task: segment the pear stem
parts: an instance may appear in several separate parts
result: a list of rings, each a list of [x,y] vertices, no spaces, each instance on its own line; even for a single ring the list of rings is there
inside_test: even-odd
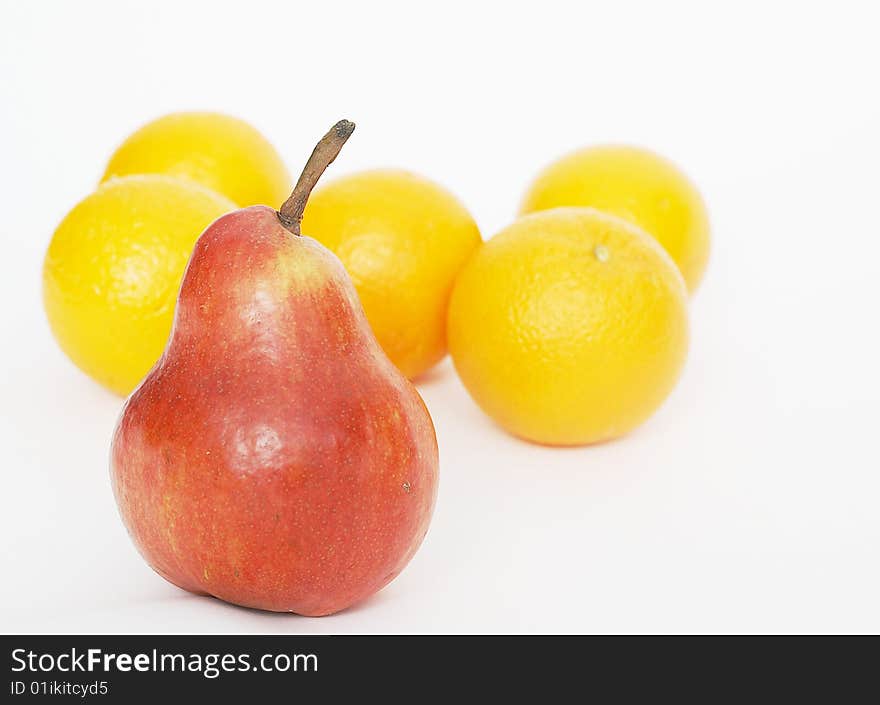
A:
[[[307,201],[312,190],[323,173],[338,155],[342,147],[355,129],[355,124],[347,120],[339,120],[317,144],[306,164],[291,194],[278,211],[278,217],[283,226],[296,236],[301,235],[300,227]]]

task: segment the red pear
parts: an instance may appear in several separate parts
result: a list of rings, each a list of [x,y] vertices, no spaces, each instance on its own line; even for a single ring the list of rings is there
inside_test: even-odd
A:
[[[248,607],[318,616],[337,612],[373,594],[393,579],[411,559],[427,531],[437,491],[438,453],[432,421],[417,391],[389,360],[373,336],[351,282],[339,260],[315,240],[298,234],[307,195],[355,127],[342,120],[318,144],[291,196],[279,212],[264,206],[247,207],[219,218],[199,238],[181,284],[172,333],[161,359],[126,402],[112,441],[111,472],[114,493],[125,525],[144,558],[160,575],[181,588]]]

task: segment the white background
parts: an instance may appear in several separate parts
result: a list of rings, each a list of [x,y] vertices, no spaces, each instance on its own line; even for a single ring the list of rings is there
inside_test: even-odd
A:
[[[880,251],[880,46],[873,4],[616,2],[528,3],[234,2],[2,2],[0,17],[0,217],[3,316],[0,355],[0,550],[0,627],[1,631],[182,632],[880,631],[880,463],[878,459]],[[556,451],[512,440],[477,410],[447,362],[419,386],[435,420],[441,451],[441,490],[429,537],[407,570],[379,595],[344,613],[323,619],[261,613],[186,594],[154,575],[134,550],[117,515],[108,480],[108,442],[121,402],[75,369],[51,339],[39,298],[42,257],[55,225],[95,185],[112,150],[133,128],[164,112],[195,108],[225,110],[253,122],[275,143],[295,173],[326,127],[345,116],[359,127],[330,176],[379,165],[408,167],[444,183],[464,200],[488,237],[511,220],[526,184],[546,162],[579,145],[612,140],[648,145],[680,163],[704,191],[715,227],[711,265],[691,307],[693,338],[686,374],[656,417],[626,439],[596,447]]]

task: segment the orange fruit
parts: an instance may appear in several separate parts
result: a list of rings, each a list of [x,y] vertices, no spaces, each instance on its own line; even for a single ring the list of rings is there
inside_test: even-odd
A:
[[[522,217],[483,245],[464,267],[453,290],[448,317],[448,339],[453,362],[468,392],[487,414],[511,433],[531,441],[553,445],[591,444],[623,435],[649,418],[673,388],[684,364],[688,346],[687,291],[680,273],[664,250],[647,233],[619,218],[588,208],[560,208]]]
[[[374,333],[387,355],[406,376],[412,379],[423,373],[446,355],[446,311],[454,280],[464,262],[481,241],[479,230],[466,208],[448,191],[429,180],[405,171],[384,169],[362,172],[342,177],[318,189],[309,199],[302,224],[302,233],[320,241],[340,258],[352,278]]]
[[[594,207],[632,222],[658,240],[678,266],[691,292],[696,289],[701,280],[708,261],[710,246],[710,230],[707,212],[699,192],[682,171],[663,157],[642,148],[609,145],[586,148],[563,157],[546,168],[528,189],[521,207],[522,214],[566,206]]]

